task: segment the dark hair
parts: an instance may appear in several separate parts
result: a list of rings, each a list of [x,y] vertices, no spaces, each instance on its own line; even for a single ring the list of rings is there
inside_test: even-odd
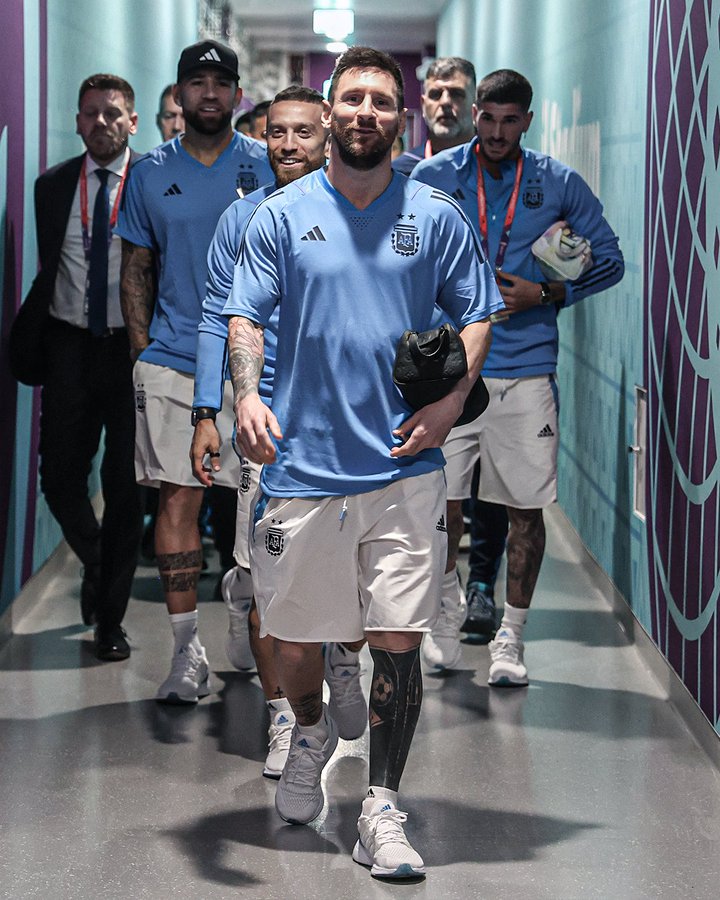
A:
[[[474,87],[476,83],[476,73],[474,65],[469,61],[460,57],[446,57],[435,59],[429,67],[425,76],[425,82],[432,80],[446,79],[458,72],[467,77]]]
[[[504,104],[516,104],[522,108],[524,112],[528,112],[532,101],[533,91],[530,82],[522,75],[514,70],[506,69],[500,69],[485,76],[477,86],[476,103],[478,107],[485,102]]]
[[[163,103],[164,99],[172,94],[173,84],[168,84],[163,90],[160,96],[159,100],[158,109],[158,113],[161,113],[163,108]]]
[[[277,93],[272,101],[271,105],[280,102],[301,102],[322,104],[324,100],[322,94],[315,89],[299,85],[292,85]]]
[[[253,120],[254,120],[263,115],[266,115],[268,110],[270,106],[273,101],[267,100],[256,104],[252,111]]]
[[[99,73],[88,77],[83,81],[79,89],[78,104],[79,109],[84,95],[89,91],[94,89],[102,91],[115,90],[123,94],[129,112],[134,112],[135,99],[135,95],[131,86],[127,81],[120,77],[115,75],[104,73]]]
[[[390,74],[395,82],[397,90],[397,104],[400,111],[404,106],[404,83],[401,69],[396,60],[388,54],[368,47],[359,46],[348,49],[338,59],[331,77],[329,93],[329,100],[332,104],[339,79],[345,72],[355,69],[376,69]]]

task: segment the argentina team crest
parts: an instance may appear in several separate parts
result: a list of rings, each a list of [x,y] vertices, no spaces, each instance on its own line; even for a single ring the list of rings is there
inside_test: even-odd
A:
[[[246,166],[242,163],[239,168],[236,183],[236,187],[246,195],[256,190],[259,186],[257,177],[251,166]]]
[[[269,555],[274,556],[280,556],[284,548],[284,533],[282,529],[278,527],[281,523],[273,519],[271,525],[267,530],[265,536],[265,546]]]
[[[137,411],[144,412],[146,408],[146,393],[144,389],[144,384],[140,383],[136,385],[135,392],[135,404]]]
[[[240,489],[241,493],[246,493],[250,490],[251,484],[251,469],[247,466],[243,466],[241,470]]]
[[[533,209],[540,208],[544,202],[544,193],[541,180],[530,178],[522,195],[523,204],[526,208]]]
[[[398,254],[404,256],[411,256],[417,254],[420,244],[420,238],[418,229],[414,225],[396,224],[393,229],[391,239],[393,250]]]

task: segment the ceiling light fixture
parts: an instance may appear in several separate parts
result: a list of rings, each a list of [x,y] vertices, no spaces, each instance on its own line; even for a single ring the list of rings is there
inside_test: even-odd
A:
[[[346,8],[335,8],[313,9],[313,31],[317,34],[324,34],[335,41],[341,41],[346,37],[354,32],[354,10]]]

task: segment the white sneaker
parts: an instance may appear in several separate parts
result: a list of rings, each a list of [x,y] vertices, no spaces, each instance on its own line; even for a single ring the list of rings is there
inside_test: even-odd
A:
[[[457,590],[453,590],[448,597],[444,591],[441,599],[440,612],[436,623],[429,634],[425,635],[422,646],[422,652],[423,658],[428,666],[438,669],[454,669],[460,667],[462,663],[462,651],[460,642],[461,634],[460,630],[465,621],[467,612],[467,603],[464,592],[458,580]]]
[[[371,867],[371,875],[378,878],[399,879],[421,877],[425,875],[425,867],[422,859],[409,843],[403,829],[403,824],[407,819],[407,814],[398,810],[390,801],[369,797],[363,801],[362,812],[358,820],[358,828],[359,838],[354,847],[352,855],[354,861],[362,865]]]
[[[338,735],[345,740],[352,740],[360,737],[364,732],[368,722],[368,707],[360,683],[360,665],[356,654],[346,651],[342,645],[337,643],[326,643],[324,663],[325,667],[325,678],[330,690],[328,709],[330,715],[337,725]]]
[[[322,743],[317,739],[301,734],[297,728],[297,723],[293,728],[287,761],[278,782],[275,799],[275,806],[280,816],[286,821],[292,824],[306,824],[318,816],[322,810],[324,803],[324,796],[320,782],[323,769],[334,753],[338,740],[337,728],[324,705],[323,717],[327,728],[327,737]]]
[[[160,687],[155,697],[156,701],[169,704],[183,705],[196,704],[200,698],[204,697],[211,693],[209,686],[209,666],[204,647],[200,646],[199,651],[192,643],[182,646],[175,651],[172,660],[170,674]]]
[[[264,776],[273,779],[279,779],[288,757],[292,732],[296,719],[287,699],[268,701],[268,708],[270,715],[270,723],[268,731],[269,747],[263,772]]]
[[[499,686],[528,686],[528,676],[527,669],[524,663],[524,642],[518,638],[513,631],[507,628],[501,628],[497,633],[495,639],[489,643],[489,649],[492,662],[489,671],[488,684]]]
[[[226,652],[229,660],[234,667],[239,670],[249,670],[255,668],[255,663],[250,644],[248,618],[252,601],[251,581],[248,585],[249,574],[237,566],[227,571],[221,580],[221,593],[229,614],[229,629],[226,644]]]

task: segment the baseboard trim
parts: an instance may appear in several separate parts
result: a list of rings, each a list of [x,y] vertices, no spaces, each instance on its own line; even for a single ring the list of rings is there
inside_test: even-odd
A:
[[[0,649],[5,646],[12,636],[18,623],[29,614],[45,599],[47,592],[50,588],[55,577],[63,572],[74,557],[74,555],[65,541],[62,540],[48,558],[23,586],[20,592],[5,611],[0,618]]]
[[[602,593],[630,644],[636,648],[643,662],[660,685],[665,695],[692,737],[710,759],[716,768],[720,769],[720,736],[695,699],[647,632],[638,620],[624,597],[583,542],[572,523],[557,504],[554,509],[564,520],[579,546],[592,560],[597,569],[597,578],[605,582],[609,589]]]

